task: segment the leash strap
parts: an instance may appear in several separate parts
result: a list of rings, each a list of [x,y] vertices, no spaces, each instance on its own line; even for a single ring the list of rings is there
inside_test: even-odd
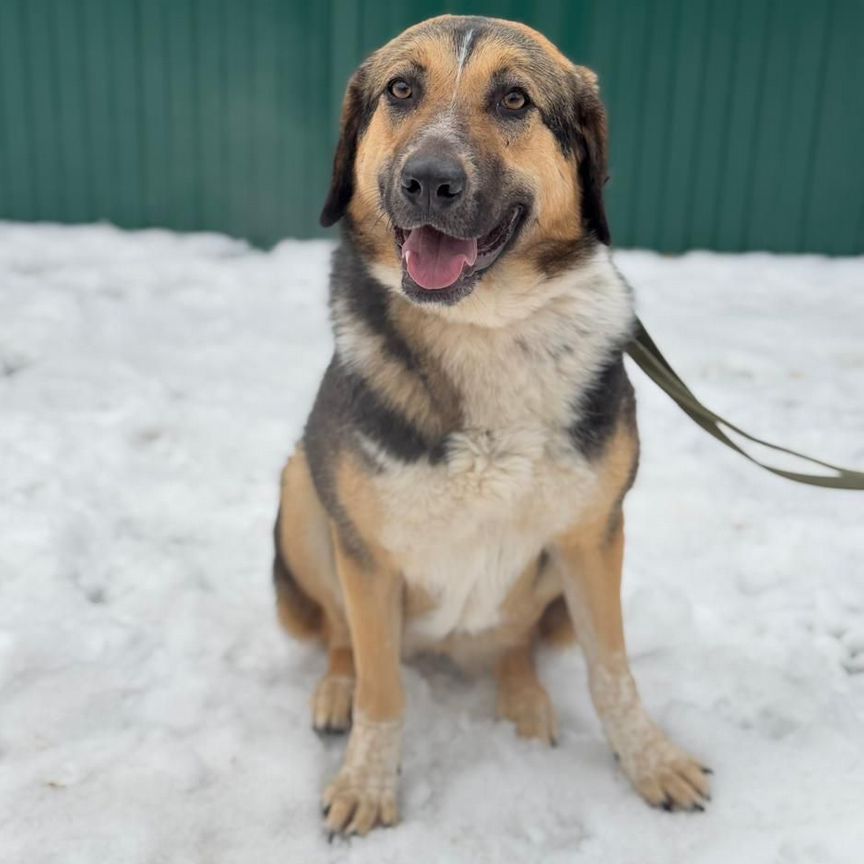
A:
[[[864,472],[845,469],[754,437],[704,406],[692,393],[661,353],[641,322],[637,319],[634,337],[627,350],[630,356],[649,377],[677,403],[680,408],[708,433],[758,466],[774,474],[799,483],[834,489],[864,490]],[[725,427],[750,441],[775,451],[793,456],[833,472],[833,474],[812,474],[795,472],[773,467],[760,461],[745,451],[726,434],[721,427]]]

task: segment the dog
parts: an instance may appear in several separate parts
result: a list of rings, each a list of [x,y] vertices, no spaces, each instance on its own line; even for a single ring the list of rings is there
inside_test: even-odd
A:
[[[399,675],[401,658],[420,652],[441,652],[464,664],[489,668],[497,678],[497,713],[513,722],[519,735],[555,744],[556,714],[535,668],[534,649],[541,639],[561,644],[577,637],[586,656],[591,698],[620,767],[646,802],[665,809],[702,810],[709,795],[708,769],[669,740],[643,708],[625,653],[620,594],[624,533],[622,503],[635,478],[639,454],[634,395],[622,361],[634,324],[633,299],[611,261],[602,189],[607,178],[607,123],[595,73],[572,63],[545,37],[522,24],[480,17],[442,16],[413,26],[368,57],[347,84],[330,189],[320,218],[324,227],[342,222],[341,242],[333,254],[330,301],[335,347],[300,443],[282,472],[274,570],[278,615],[290,633],[323,642],[329,665],[312,698],[312,726],[322,732],[351,731],[341,770],[323,794],[326,827],[332,833],[359,834],[398,822],[397,783],[401,756],[404,697]]]

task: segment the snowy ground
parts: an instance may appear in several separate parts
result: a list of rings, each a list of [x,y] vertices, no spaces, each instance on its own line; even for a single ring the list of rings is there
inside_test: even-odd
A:
[[[643,470],[629,501],[625,610],[634,667],[648,705],[682,743],[715,767],[715,800],[705,815],[669,815],[646,808],[617,772],[587,700],[583,665],[577,651],[544,655],[542,671],[560,711],[562,737],[557,751],[523,743],[494,718],[492,682],[467,680],[435,665],[406,668],[408,708],[400,827],[328,847],[319,826],[318,793],[338,763],[343,742],[319,740],[309,729],[308,698],[323,662],[316,650],[283,639],[273,620],[269,568],[278,471],[302,424],[331,347],[324,311],[328,244],[286,242],[267,255],[213,235],[0,225],[0,860],[5,864],[360,862],[526,862],[851,864],[864,858],[864,495],[799,487],[761,472],[708,438],[635,370],[644,443]],[[641,314],[674,365],[708,403],[756,433],[844,464],[864,466],[864,260],[692,254],[674,260],[645,253],[619,253],[618,263],[638,287]]]

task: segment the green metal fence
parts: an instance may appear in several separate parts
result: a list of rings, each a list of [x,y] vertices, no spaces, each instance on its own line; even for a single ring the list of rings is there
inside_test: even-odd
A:
[[[81,222],[105,219],[122,225],[221,230],[267,245],[285,236],[314,236],[325,189],[343,87],[357,60],[410,23],[443,11],[489,14],[522,20],[543,30],[574,59],[598,70],[611,117],[612,173],[608,196],[615,243],[674,251],[697,248],[864,253],[864,2],[857,0],[563,0],[445,3],[426,0],[50,0],[0,0],[0,218]]]

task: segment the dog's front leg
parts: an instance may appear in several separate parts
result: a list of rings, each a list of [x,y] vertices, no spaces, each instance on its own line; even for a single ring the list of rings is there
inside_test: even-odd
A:
[[[710,793],[706,770],[691,756],[671,742],[645,711],[629,668],[624,639],[620,594],[624,539],[622,517],[619,513],[592,525],[575,528],[560,538],[557,547],[567,602],[587,661],[591,696],[607,737],[625,772],[637,790],[648,803],[667,809],[701,810]]]
[[[391,825],[398,821],[397,784],[401,753],[404,700],[400,671],[402,620],[402,582],[398,571],[389,564],[385,555],[367,548],[362,555],[346,549],[334,530],[337,568],[345,602],[357,674],[353,711],[353,723],[342,768],[325,792],[324,801],[327,828],[332,832],[364,835],[377,825]]]

